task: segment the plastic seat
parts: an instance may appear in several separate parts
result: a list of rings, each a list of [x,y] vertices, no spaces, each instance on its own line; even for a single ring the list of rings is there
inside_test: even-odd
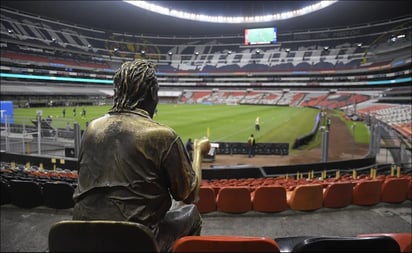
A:
[[[48,242],[49,252],[119,252],[124,251],[147,252],[159,252],[159,247],[155,238],[151,230],[142,224],[132,222],[118,221],[90,221],[68,220],[54,223],[49,231],[48,238]]]
[[[6,204],[7,204],[11,203],[10,188],[10,187],[9,183],[2,179],[1,182],[1,205]]]
[[[272,185],[274,186],[261,186],[257,187],[255,191],[251,193],[252,207],[253,210],[263,212],[279,212],[288,209],[286,198],[286,189],[282,186],[278,185],[278,186]]]
[[[353,204],[360,205],[373,205],[379,203],[381,198],[381,189],[382,181],[378,180],[365,180],[357,183],[353,188]]]
[[[287,192],[287,201],[288,205],[291,209],[303,211],[308,211],[317,209],[322,208],[323,204],[323,186],[320,184],[306,184],[302,185],[297,185],[295,189]]]
[[[44,205],[51,208],[62,209],[72,208],[74,205],[73,197],[74,189],[69,183],[65,182],[50,182],[43,184],[43,191]]]
[[[224,235],[205,235],[201,236],[187,236],[177,239],[171,251],[175,253],[178,252],[281,252],[277,244],[273,239],[266,237],[252,237],[246,236]]]
[[[367,237],[384,236],[388,236],[396,240],[399,245],[401,253],[402,252],[412,252],[412,233],[371,233],[367,234],[359,234],[358,237]]]
[[[200,213],[205,213],[212,212],[217,210],[216,197],[215,192],[213,188],[208,186],[201,186],[199,190],[199,200],[196,204],[197,207]]]
[[[11,204],[12,204],[18,207],[25,208],[31,208],[43,205],[44,202],[43,199],[41,188],[39,184],[33,181],[15,180],[10,180],[10,190]]]
[[[367,237],[329,237],[324,236],[320,237],[315,237],[309,238],[297,243],[293,248],[291,252],[376,252],[400,252],[400,248],[397,242],[393,238],[385,236]]]
[[[219,190],[217,197],[217,210],[222,212],[233,213],[242,213],[250,211],[252,207],[250,191],[248,187],[224,187]]]
[[[381,200],[382,202],[395,203],[400,203],[406,200],[407,199],[408,189],[408,183],[409,183],[407,178],[388,178],[382,183],[381,192]]]
[[[351,182],[337,182],[335,183],[330,184],[324,189],[323,194],[323,207],[330,208],[342,208],[347,206],[351,204],[352,203],[352,199],[353,183]]]

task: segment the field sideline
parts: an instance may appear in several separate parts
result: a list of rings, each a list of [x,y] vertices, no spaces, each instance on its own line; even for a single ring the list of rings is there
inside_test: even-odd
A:
[[[312,130],[318,110],[311,108],[303,108],[279,106],[257,105],[215,105],[193,104],[159,104],[157,113],[154,117],[155,121],[172,127],[181,137],[184,143],[189,138],[196,139],[207,135],[212,142],[245,142],[250,134],[254,134],[257,142],[288,142],[291,147],[297,137],[307,134]],[[68,122],[71,126],[76,122],[80,125],[81,129],[85,129],[86,123],[105,114],[110,108],[110,106],[76,106],[76,117],[73,116],[73,107],[19,108],[14,109],[15,124],[31,124],[30,120],[35,118],[36,112],[41,111],[44,119],[49,115],[52,117],[52,126],[59,128],[65,128]],[[261,131],[255,131],[255,122],[256,117],[260,118]],[[86,116],[81,118],[80,113],[84,107],[86,111]],[[63,118],[62,112],[64,108],[66,109],[66,116]]]

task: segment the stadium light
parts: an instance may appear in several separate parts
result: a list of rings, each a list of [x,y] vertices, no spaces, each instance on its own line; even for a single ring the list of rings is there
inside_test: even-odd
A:
[[[241,24],[256,23],[269,22],[288,19],[293,18],[311,13],[327,7],[339,1],[333,0],[320,1],[314,4],[298,9],[282,13],[268,13],[264,15],[250,17],[240,16],[213,16],[195,13],[191,13],[179,10],[172,9],[166,8],[152,2],[148,1],[136,1],[122,0],[125,2],[132,5],[146,10],[164,15],[171,16],[176,18],[202,22],[221,23],[236,23]]]

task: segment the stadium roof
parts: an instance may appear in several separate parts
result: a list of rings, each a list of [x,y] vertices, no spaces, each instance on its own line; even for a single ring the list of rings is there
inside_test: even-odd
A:
[[[251,28],[276,26],[280,33],[284,32],[333,27],[345,27],[357,24],[370,23],[411,15],[411,2],[403,0],[383,1],[364,1],[342,0],[324,9],[302,16],[286,20],[254,24],[224,24],[199,22],[180,19],[151,12],[133,6],[122,1],[12,1],[5,0],[1,2],[1,6],[19,10],[44,17],[48,17],[69,23],[116,32],[124,32],[133,34],[158,35],[235,35],[243,33],[243,28]],[[268,10],[272,13],[283,12],[301,8],[319,1],[285,1],[277,0],[275,1],[149,1],[170,8],[209,15],[246,16],[266,15]]]

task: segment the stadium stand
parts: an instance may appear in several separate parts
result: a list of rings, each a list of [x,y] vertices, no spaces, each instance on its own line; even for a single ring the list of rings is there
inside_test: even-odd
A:
[[[161,89],[160,98],[163,103],[257,104],[336,109],[342,110],[347,117],[363,119],[371,123],[373,117],[411,142],[411,16],[365,25],[349,27],[280,33],[278,40],[283,43],[269,47],[246,47],[241,44],[242,36],[194,37],[129,35],[67,24],[50,19],[26,14],[1,7],[1,66],[2,99],[15,101],[16,107],[28,107],[61,105],[110,104],[112,94],[111,81],[114,72],[123,61],[138,58],[145,58],[155,63]],[[236,215],[249,214],[253,212],[280,212],[294,210],[315,210],[325,208],[341,208],[357,205],[375,206],[381,203],[394,203],[399,205],[412,199],[412,178],[408,168],[403,168],[403,173],[396,176],[390,175],[387,169],[376,175],[363,174],[360,168],[356,177],[331,175],[337,170],[328,169],[328,175],[317,178],[295,178],[282,175],[277,177],[263,173],[263,168],[255,168],[257,178],[239,174],[233,177],[234,169],[224,178],[209,178],[202,181],[201,201],[197,204],[202,213],[224,213]],[[13,164],[7,164],[2,161],[1,172],[2,192],[1,205],[13,205],[31,210],[36,207],[67,208],[73,204],[61,199],[49,198],[48,187],[62,184],[69,190],[76,188],[77,170],[43,169]],[[398,243],[402,252],[410,251],[410,234],[390,233],[377,235],[377,247],[391,235]],[[299,188],[315,187],[317,196],[309,200],[296,198]],[[304,242],[302,237],[290,238],[301,244],[293,250],[302,250],[326,238],[317,238]],[[328,247],[342,246],[342,241],[350,241],[352,249],[367,240],[355,240],[351,238],[331,238],[339,240]],[[277,188],[278,199],[269,199],[262,189]],[[334,188],[344,184],[346,189],[340,189],[341,198],[330,196]],[[220,237],[225,242],[238,242],[238,236]],[[40,80],[21,75],[51,76],[50,80]],[[389,189],[392,181],[402,181],[402,187]],[[61,249],[58,244],[49,246],[49,252]],[[404,199],[404,185],[408,181],[408,191]],[[69,241],[68,234],[73,234],[71,230],[62,237]],[[285,245],[277,238],[281,250]],[[229,245],[216,248],[220,252]],[[78,243],[68,242],[75,247]]]

